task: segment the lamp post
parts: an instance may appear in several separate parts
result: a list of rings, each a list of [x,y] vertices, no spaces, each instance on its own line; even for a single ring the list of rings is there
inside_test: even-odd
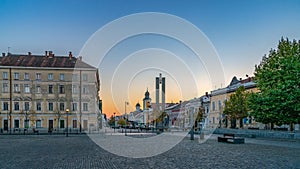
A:
[[[190,113],[191,121],[190,119],[191,127],[190,136],[190,140],[194,140],[194,107],[191,111],[190,109]]]
[[[116,122],[116,116],[115,115],[116,113],[114,111],[114,132],[115,134]]]
[[[66,109],[67,119],[66,126],[67,132],[66,133],[66,137],[68,137],[68,121],[69,109]]]
[[[128,104],[127,100],[126,102],[125,100],[125,115],[126,119],[125,124],[125,136],[127,136],[127,126],[128,116],[126,112],[126,107]]]

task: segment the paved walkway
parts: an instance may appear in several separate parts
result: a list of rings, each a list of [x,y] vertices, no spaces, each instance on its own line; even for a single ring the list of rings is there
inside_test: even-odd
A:
[[[46,135],[14,136],[2,135],[0,138],[0,168],[11,168],[13,169],[24,168],[100,168],[110,169],[119,168],[125,169],[138,168],[198,168],[282,168],[300,168],[300,145],[298,141],[269,139],[265,140],[259,139],[250,139],[246,138],[246,143],[237,145],[225,143],[218,143],[216,140],[217,135],[214,135],[204,143],[200,144],[197,140],[192,141],[187,137],[172,149],[162,154],[152,157],[136,159],[117,156],[106,151],[92,142],[90,138],[85,135],[72,135],[68,137],[57,135]]]

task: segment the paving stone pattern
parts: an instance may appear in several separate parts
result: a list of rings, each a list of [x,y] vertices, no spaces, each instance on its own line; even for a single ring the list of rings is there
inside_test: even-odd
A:
[[[294,168],[300,168],[300,148],[299,144],[285,140],[278,140],[276,145],[267,145],[268,140],[265,141],[259,140],[256,141],[252,139],[247,144],[247,138],[245,144],[238,144],[218,143],[215,138],[210,139],[201,145],[197,140],[192,141],[186,138],[179,144],[172,149],[160,155],[148,158],[136,159],[117,156],[106,151],[99,147],[94,143],[85,135],[73,135],[69,137],[59,136],[38,135],[24,136],[9,136],[0,136],[0,169],[11,169],[49,168],[72,169],[93,168],[114,169],[153,168],[162,169],[160,168],[176,169],[187,168],[191,169],[208,168]],[[280,146],[280,144],[284,145],[294,143],[293,147]],[[264,142],[264,145],[259,143]]]

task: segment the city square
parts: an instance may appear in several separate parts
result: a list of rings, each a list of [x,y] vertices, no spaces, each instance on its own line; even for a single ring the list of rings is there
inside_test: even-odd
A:
[[[300,169],[300,16],[300,1],[294,0],[287,1],[235,0],[193,0],[189,1],[175,0],[154,1],[94,0],[87,1],[81,0],[38,1],[0,0],[0,19],[2,24],[0,30],[0,169],[135,169],[209,169],[213,168],[244,169],[260,168],[275,169]]]
[[[104,150],[98,146],[86,135],[71,135],[68,137],[61,135],[4,135],[0,137],[1,158],[0,168],[65,168],[116,168],[175,168],[273,168],[299,168],[300,164],[300,140],[250,138],[246,138],[245,144],[235,144],[221,143],[217,142],[216,135],[214,135],[205,142],[200,144],[197,139],[191,140],[187,137],[183,139],[180,143],[170,150],[162,154],[147,158],[128,158],[115,155]]]

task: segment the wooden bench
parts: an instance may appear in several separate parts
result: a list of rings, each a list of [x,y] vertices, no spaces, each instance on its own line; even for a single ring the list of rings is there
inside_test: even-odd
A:
[[[237,144],[241,144],[245,143],[244,138],[234,136],[236,135],[234,134],[229,133],[225,133],[224,132],[223,137],[218,137],[218,142],[223,142]]]

